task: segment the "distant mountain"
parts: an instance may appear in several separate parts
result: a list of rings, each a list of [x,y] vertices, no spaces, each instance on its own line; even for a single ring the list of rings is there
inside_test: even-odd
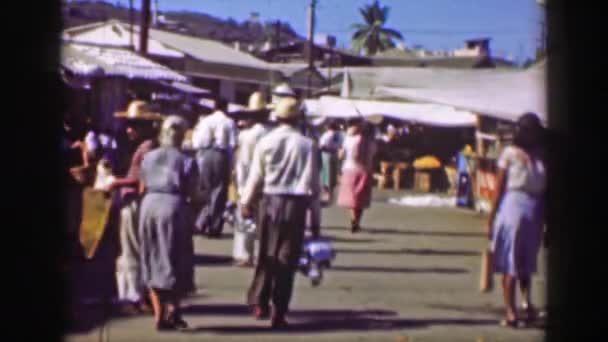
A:
[[[233,19],[224,20],[203,13],[185,11],[181,12],[163,12],[158,14],[162,16],[157,28],[181,33],[202,38],[217,40],[229,44],[239,42],[245,49],[245,45],[253,45],[255,50],[259,50],[266,41],[275,41],[277,30],[276,22],[268,22],[262,23],[251,21],[238,22]],[[114,19],[129,23],[129,8],[119,4],[113,4],[102,1],[63,1],[63,21],[66,28]],[[279,34],[280,44],[303,40],[305,39],[298,36],[288,23],[281,22]],[[140,12],[134,9],[134,24],[139,25]]]

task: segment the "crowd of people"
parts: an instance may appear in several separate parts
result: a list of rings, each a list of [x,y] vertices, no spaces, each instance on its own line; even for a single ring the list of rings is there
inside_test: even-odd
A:
[[[333,200],[338,174],[342,173],[337,203],[352,211],[352,233],[359,231],[362,211],[370,205],[373,155],[376,147],[371,126],[358,119],[349,121],[345,138],[338,124],[330,121],[320,140],[304,118],[300,103],[288,86],[282,85],[269,104],[259,91],[251,95],[248,108],[236,115],[227,112],[227,102],[216,98],[214,111],[204,116],[191,128],[185,119],[176,115],[167,116],[152,112],[146,102],[137,100],[130,103],[128,109],[115,115],[121,127],[119,135],[90,125],[87,130],[77,126],[74,116],[65,119],[65,147],[67,179],[69,187],[68,206],[70,251],[78,258],[83,258],[79,235],[83,204],[82,199],[83,188],[93,186],[110,197],[112,203],[104,235],[116,235],[115,276],[116,298],[123,314],[154,313],[157,329],[170,330],[188,327],[180,313],[180,298],[196,290],[194,279],[194,236],[199,234],[211,239],[222,236],[227,211],[235,207],[233,257],[236,267],[256,267],[246,299],[257,319],[271,318],[273,328],[285,327],[295,274],[307,230],[312,240],[321,237],[321,206]],[[101,170],[107,170],[111,177],[100,183]],[[229,198],[229,186],[236,186],[236,198]]]
[[[128,314],[154,313],[157,330],[174,330],[188,327],[180,312],[180,299],[196,290],[194,278],[194,236],[200,234],[212,239],[222,236],[227,211],[235,207],[234,237],[232,254],[236,267],[256,267],[247,294],[247,301],[256,319],[271,319],[271,328],[285,328],[298,260],[308,231],[312,240],[321,237],[321,206],[334,201],[335,188],[339,186],[335,200],[338,206],[351,210],[351,233],[360,232],[363,211],[370,206],[375,158],[382,144],[371,124],[360,118],[349,120],[345,131],[336,121],[328,121],[320,137],[306,122],[294,92],[283,84],[269,105],[260,92],[251,94],[248,108],[235,115],[227,112],[227,101],[217,98],[213,113],[201,116],[192,129],[184,118],[174,115],[167,116],[151,112],[145,101],[133,101],[126,111],[117,113],[116,118],[122,123],[119,135],[92,127],[89,132],[77,132],[73,117],[66,118],[64,144],[66,171],[69,251],[77,258],[83,258],[79,238],[80,223],[82,218],[82,189],[93,184],[98,164],[112,171],[113,179],[98,189],[111,197],[112,203],[105,234],[116,234],[119,246],[115,261],[116,295],[122,311]],[[514,306],[515,281],[519,280],[527,310],[532,316],[534,311],[530,297],[530,274],[535,271],[535,262],[542,230],[542,202],[539,198],[544,190],[544,169],[537,151],[540,145],[538,120],[531,113],[520,120],[515,146],[506,149],[498,162],[501,186],[488,226],[488,235],[492,241],[497,272],[504,273],[505,303],[507,307],[505,325],[514,326],[518,320]],[[384,142],[388,144],[395,138],[396,129],[391,127]],[[229,198],[230,183],[236,187],[236,198]]]

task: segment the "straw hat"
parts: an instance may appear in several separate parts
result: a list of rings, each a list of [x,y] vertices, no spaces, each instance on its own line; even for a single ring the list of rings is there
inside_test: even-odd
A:
[[[116,118],[123,118],[131,120],[163,120],[163,116],[159,113],[152,112],[147,102],[139,100],[135,100],[130,103],[126,111],[116,112],[115,115]]]
[[[286,83],[282,83],[275,87],[275,88],[272,92],[272,96],[271,103],[266,107],[272,110],[273,109],[277,106],[277,104],[282,98],[291,97],[295,98],[297,95],[293,89]]]
[[[275,108],[271,114],[274,118],[279,119],[292,119],[298,117],[299,113],[299,104],[296,99],[291,97],[286,98],[282,99],[277,103]]]
[[[259,111],[267,109],[267,103],[262,93],[258,91],[252,93],[249,98],[248,107],[243,111]]]

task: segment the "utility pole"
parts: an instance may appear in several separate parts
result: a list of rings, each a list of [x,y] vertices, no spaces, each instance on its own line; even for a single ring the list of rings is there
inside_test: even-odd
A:
[[[308,62],[307,85],[307,93],[309,98],[311,95],[311,78],[314,66],[314,56],[313,52],[314,46],[313,42],[314,38],[315,14],[315,9],[317,0],[310,0],[308,16],[308,45],[307,52]]]
[[[275,48],[279,48],[280,46],[280,39],[281,25],[281,21],[279,20],[277,20],[275,24]]]
[[[134,35],[133,27],[134,25],[134,15],[133,0],[129,0],[129,16],[130,32],[130,36],[129,34],[130,40],[130,49],[135,52]]]
[[[140,36],[140,53],[145,56],[148,50],[148,40],[149,32],[151,0],[142,0],[142,11],[141,15]]]

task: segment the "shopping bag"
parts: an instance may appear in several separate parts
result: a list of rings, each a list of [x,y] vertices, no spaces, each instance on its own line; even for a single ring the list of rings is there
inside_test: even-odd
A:
[[[82,219],[80,227],[80,242],[83,248],[85,256],[90,259],[95,255],[98,245],[104,234],[110,212],[111,200],[106,193],[89,188],[83,189],[82,215]]]
[[[492,291],[493,287],[493,262],[492,258],[493,256],[492,252],[489,248],[485,248],[482,252],[481,264],[480,281],[480,292],[488,292]]]

